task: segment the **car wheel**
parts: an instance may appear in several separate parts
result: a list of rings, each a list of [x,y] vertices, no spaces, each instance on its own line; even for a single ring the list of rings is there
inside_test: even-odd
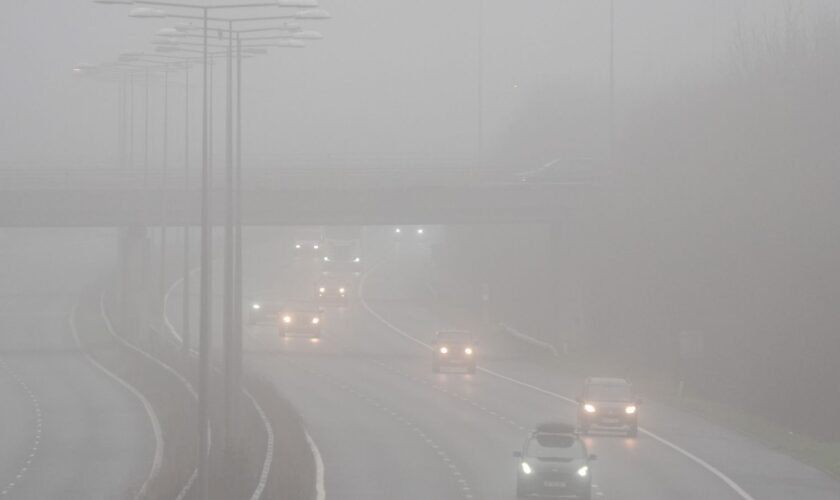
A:
[[[470,365],[469,367],[468,365],[467,373],[471,374],[475,374],[476,372],[476,366],[474,365]]]
[[[585,436],[589,436],[590,432],[590,430],[589,426],[585,426],[580,426],[580,430],[581,434]]]
[[[279,335],[282,338],[286,338],[287,336],[286,332],[285,331],[281,331],[280,330]]]
[[[633,424],[627,432],[627,437],[636,438],[638,434],[638,428],[637,424]]]
[[[591,500],[591,486],[587,488],[585,492],[582,493],[577,497],[581,500]]]
[[[440,373],[440,366],[438,364],[434,364],[433,367],[433,373]]]

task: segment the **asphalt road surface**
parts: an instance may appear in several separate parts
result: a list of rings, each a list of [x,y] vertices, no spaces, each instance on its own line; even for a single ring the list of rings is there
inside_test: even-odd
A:
[[[377,263],[359,280],[363,297],[356,296],[347,307],[328,307],[324,314],[324,338],[316,344],[305,338],[280,339],[274,326],[256,325],[246,332],[246,367],[274,383],[299,410],[324,459],[327,499],[514,499],[517,461],[511,456],[537,422],[560,419],[574,421],[575,407],[563,398],[575,395],[582,381],[558,373],[550,354],[501,332],[483,332],[478,349],[479,373],[433,373],[428,345],[436,328],[450,326],[451,319],[437,309],[426,283],[422,253],[403,252],[398,259]],[[653,401],[646,401],[639,413],[643,430],[637,439],[604,435],[584,438],[591,451],[600,457],[593,465],[593,498],[632,500],[741,500],[840,499],[840,483],[823,474],[732,432]],[[319,272],[314,259],[293,259],[282,248],[268,246],[251,250],[246,297],[310,298]],[[178,299],[169,306],[177,319]]]
[[[33,500],[52,499],[107,500],[132,498],[147,476],[154,451],[154,438],[144,408],[130,393],[92,366],[79,350],[69,327],[69,317],[84,287],[100,276],[116,255],[111,233],[94,231],[80,232],[66,231],[18,238],[15,232],[4,233],[0,253],[0,413],[0,498]]]

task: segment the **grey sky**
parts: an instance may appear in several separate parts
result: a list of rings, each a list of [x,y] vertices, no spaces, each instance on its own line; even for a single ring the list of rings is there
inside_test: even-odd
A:
[[[246,153],[253,158],[358,153],[406,154],[433,152],[440,156],[469,156],[474,152],[477,97],[477,2],[358,0],[352,2],[322,1],[334,19],[306,25],[327,35],[304,50],[279,50],[246,63]],[[173,21],[128,19],[126,6],[97,6],[87,0],[11,0],[0,22],[0,56],[4,69],[0,83],[6,119],[0,127],[0,150],[5,165],[24,163],[71,166],[112,163],[114,135],[116,90],[111,86],[73,77],[70,70],[78,62],[99,63],[115,59],[120,50],[148,49],[152,32]],[[602,87],[606,99],[608,41],[608,1],[532,0],[517,3],[485,0],[485,121],[489,140],[502,133],[536,88],[559,82],[595,93]],[[784,4],[799,6],[811,16],[832,3],[826,0],[788,1],[782,0],[645,0],[633,2],[616,0],[616,73],[620,104],[632,103],[636,97],[663,91],[678,83],[712,77],[726,61],[726,50],[737,22],[759,31],[781,19]],[[152,127],[160,123],[158,83],[153,90]],[[181,88],[173,86],[173,102],[181,102]],[[143,87],[137,85],[136,96],[139,105]]]

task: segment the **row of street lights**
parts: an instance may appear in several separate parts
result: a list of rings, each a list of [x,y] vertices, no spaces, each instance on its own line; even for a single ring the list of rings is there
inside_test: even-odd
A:
[[[200,23],[198,26],[182,21],[173,27],[159,30],[153,43],[156,46],[155,52],[122,53],[118,62],[104,65],[78,65],[73,71],[102,77],[121,77],[121,96],[126,96],[125,81],[131,81],[131,127],[133,129],[133,75],[141,71],[146,79],[146,102],[144,111],[144,188],[148,168],[148,81],[150,71],[162,71],[164,80],[163,162],[162,163],[161,194],[165,188],[168,167],[168,86],[170,69],[185,69],[185,189],[189,189],[189,70],[193,62],[202,64],[202,134],[201,134],[201,250],[200,250],[200,300],[199,301],[198,499],[207,499],[209,471],[208,452],[208,430],[209,360],[212,333],[211,268],[213,262],[211,213],[212,146],[211,146],[212,107],[211,108],[211,58],[226,57],[224,282],[223,315],[225,394],[225,450],[231,452],[237,436],[237,410],[241,391],[242,313],[242,246],[241,246],[241,95],[242,58],[264,53],[270,48],[304,48],[304,40],[317,40],[323,37],[317,32],[302,29],[297,22],[302,20],[324,20],[331,14],[319,8],[317,0],[276,0],[240,4],[193,5],[174,1],[155,1],[155,0],[92,0],[96,3],[133,6],[128,15],[135,18],[172,18]],[[189,224],[184,222],[183,324],[184,349],[189,352]],[[306,9],[291,14],[233,17],[216,15],[215,13],[269,7]],[[164,219],[161,227],[161,286],[165,283],[166,224]],[[241,28],[255,22],[282,21],[278,26]],[[225,44],[209,44],[208,35],[212,30]],[[133,130],[129,141],[133,160]],[[119,133],[122,142],[126,134]]]

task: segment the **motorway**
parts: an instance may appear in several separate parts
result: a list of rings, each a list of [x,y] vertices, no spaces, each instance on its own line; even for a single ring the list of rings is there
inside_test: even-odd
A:
[[[8,231],[0,235],[0,402],[0,499],[57,499],[100,500],[133,497],[147,477],[154,450],[154,441],[145,410],[134,396],[90,364],[79,350],[68,321],[85,287],[108,269],[115,252],[112,232],[85,230],[48,234],[36,231]]]
[[[280,339],[272,326],[254,326],[246,334],[246,368],[273,382],[300,412],[324,459],[326,497],[330,499],[513,499],[516,461],[510,456],[537,422],[553,419],[574,420],[575,408],[564,398],[575,395],[581,381],[558,373],[550,354],[500,332],[483,332],[479,346],[479,373],[472,375],[457,373],[432,374],[428,345],[435,329],[458,322],[432,299],[426,280],[426,257],[422,251],[403,251],[397,260],[385,259],[370,267],[362,280],[361,294],[345,308],[329,308],[325,316],[325,338],[317,345],[304,339]],[[840,499],[840,483],[819,472],[708,422],[649,400],[641,409],[642,430],[638,439],[608,436],[586,437],[589,450],[600,457],[593,467],[594,498],[633,500],[741,500]],[[269,293],[297,299],[311,296],[318,268],[311,259],[292,259],[287,251],[288,239],[263,243],[248,250],[245,283],[252,298]]]

